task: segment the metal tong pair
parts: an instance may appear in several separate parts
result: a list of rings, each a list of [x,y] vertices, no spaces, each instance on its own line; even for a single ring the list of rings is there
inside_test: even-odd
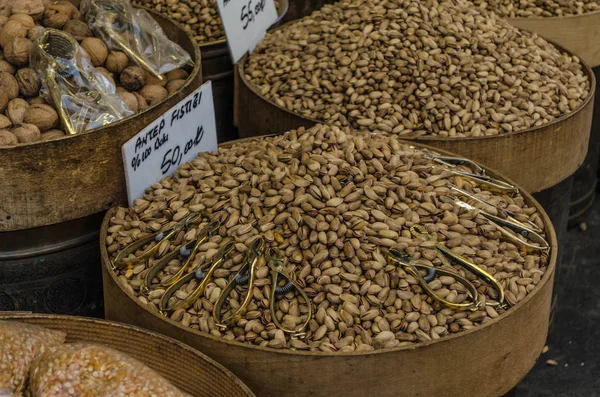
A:
[[[417,280],[422,288],[436,301],[454,310],[469,310],[474,311],[483,307],[483,301],[478,292],[476,287],[471,281],[457,273],[452,267],[452,262],[464,268],[496,290],[498,296],[496,302],[486,301],[485,305],[495,307],[502,306],[504,302],[504,290],[501,284],[491,275],[472,262],[462,256],[455,253],[439,242],[431,235],[427,233],[422,225],[415,225],[410,228],[411,234],[415,237],[430,241],[435,241],[436,254],[442,263],[446,268],[435,267],[419,263],[400,249],[390,249],[388,253],[388,261],[400,265],[403,269]],[[429,285],[436,275],[453,277],[457,282],[465,287],[467,295],[471,299],[466,303],[457,303],[451,302],[438,295]],[[420,271],[426,271],[427,275],[423,276]]]
[[[90,9],[85,16],[95,35],[101,37],[109,37],[114,46],[134,60],[137,64],[159,81],[163,81],[164,77],[154,69],[136,49],[131,48],[126,37],[127,34],[134,38],[139,36],[139,28],[126,18],[127,10],[123,5],[110,0],[92,0],[90,4]]]
[[[243,317],[252,299],[252,290],[256,280],[256,272],[258,268],[259,259],[264,256],[269,267],[272,282],[269,300],[272,321],[278,328],[285,332],[301,336],[312,316],[312,309],[310,301],[302,287],[292,280],[291,274],[286,272],[283,265],[283,256],[279,249],[266,246],[266,242],[262,236],[252,241],[247,250],[241,267],[223,289],[213,307],[213,318],[219,328],[225,329],[233,325]],[[235,247],[234,241],[230,241],[225,244],[213,257],[198,269],[184,276],[170,286],[163,295],[159,303],[159,309],[161,313],[166,314],[179,309],[186,309],[193,305],[203,294],[207,286],[212,280],[212,276],[217,269],[223,265],[227,257]],[[276,314],[276,296],[285,294],[293,290],[297,290],[309,307],[307,318],[303,323],[294,329],[287,328],[281,324]],[[248,286],[246,294],[239,307],[226,317],[222,315],[223,308],[231,293],[235,288],[244,285]],[[170,304],[170,299],[181,287],[195,279],[200,282],[195,289],[184,299],[174,304]],[[278,286],[281,276],[287,284],[283,286]]]
[[[439,164],[445,169],[455,175],[472,181],[481,186],[485,187],[491,191],[507,194],[512,196],[519,193],[518,188],[511,184],[502,180],[488,176],[483,168],[474,162],[466,158],[450,156],[446,156],[421,148],[416,148],[411,146],[411,148],[420,150],[424,153],[425,157]],[[458,169],[459,166],[465,166],[473,170],[473,172],[469,172]]]

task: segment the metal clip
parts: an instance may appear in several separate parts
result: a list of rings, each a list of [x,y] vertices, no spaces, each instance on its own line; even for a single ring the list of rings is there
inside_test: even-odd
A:
[[[267,264],[271,270],[271,276],[272,282],[270,296],[270,311],[273,323],[284,332],[292,334],[298,337],[302,337],[306,335],[303,331],[307,326],[312,316],[312,306],[308,297],[302,287],[292,280],[291,275],[284,271],[283,266],[283,256],[280,250],[276,248],[268,248],[266,251]],[[294,329],[285,328],[279,321],[276,315],[276,295],[281,295],[287,293],[294,289],[297,290],[308,306],[308,313],[305,322]],[[278,286],[279,276],[282,276],[287,282],[283,287]]]
[[[169,240],[179,231],[194,223],[200,218],[200,214],[190,214],[177,223],[165,229],[150,235],[137,241],[132,243],[119,252],[113,262],[113,269],[121,269],[135,265],[153,256],[158,249],[160,243],[164,240]],[[130,259],[128,257],[146,245],[154,241],[156,244],[145,251],[137,257]]]

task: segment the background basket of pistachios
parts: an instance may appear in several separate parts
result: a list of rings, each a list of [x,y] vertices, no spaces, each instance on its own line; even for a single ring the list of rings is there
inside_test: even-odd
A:
[[[174,176],[152,185],[132,208],[113,208],[106,215],[101,232],[101,242],[106,315],[109,319],[134,324],[168,335],[199,349],[235,373],[258,395],[365,395],[462,395],[495,396],[508,392],[531,369],[546,340],[557,252],[556,237],[550,221],[538,203],[520,187],[517,196],[491,192],[430,163],[426,154],[435,149],[406,143],[393,136],[361,134],[333,126],[318,125],[309,129],[300,128],[279,136],[251,138],[219,145],[219,153],[201,153],[197,159],[180,167]],[[410,275],[394,267],[385,256],[395,246],[425,263],[439,264],[432,244],[411,235],[409,228],[419,224],[444,238],[446,246],[489,270],[503,287],[508,306],[453,311],[433,301]],[[269,246],[281,249],[292,277],[310,298],[312,310],[290,291],[280,298],[271,315],[269,269],[260,259],[247,312],[230,326],[220,327],[213,311],[225,287],[240,266],[251,242],[262,236]],[[504,240],[473,211],[462,212],[448,200],[453,185],[487,196],[490,202],[508,204],[522,222],[533,222],[550,245],[549,250],[527,251]],[[181,306],[199,285],[197,280],[163,286],[175,275],[198,270],[228,242],[236,243],[233,252],[215,272],[200,296]],[[220,226],[189,258],[190,267],[182,271],[179,246],[203,234],[208,221],[220,221]],[[158,240],[149,258],[142,255],[148,244],[129,252],[145,259],[118,266],[127,247],[155,235],[162,239],[168,232],[174,242]],[[430,284],[454,302],[464,302],[468,295],[449,278],[443,278]],[[200,224],[173,234],[168,227],[195,214],[201,216]],[[273,324],[273,314],[289,329],[309,321],[302,335],[289,334]],[[245,293],[237,288],[228,296],[232,308],[239,306]],[[487,300],[499,299],[491,287],[478,284]],[[514,184],[486,167],[485,175]],[[147,275],[160,262],[162,270]]]

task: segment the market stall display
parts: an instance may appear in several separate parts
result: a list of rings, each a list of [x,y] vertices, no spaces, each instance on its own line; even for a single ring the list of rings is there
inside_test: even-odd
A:
[[[493,395],[493,389],[508,391],[530,368],[545,339],[556,250],[555,235],[545,215],[527,193],[468,160],[409,145],[392,135],[355,134],[334,126],[319,125],[307,130],[299,129],[280,136],[251,139],[222,145],[217,154],[203,153],[195,160],[180,167],[175,175],[151,186],[133,208],[112,209],[106,216],[101,235],[107,318],[153,328],[199,348],[231,369],[261,395],[290,394],[301,395],[312,389],[333,392],[325,370],[310,373],[311,385],[297,385],[290,391],[275,370],[263,372],[240,363],[239,357],[277,367],[286,366],[286,376],[300,376],[312,361],[328,369],[339,368],[350,381],[343,387],[344,396],[361,393],[359,372],[381,394],[405,384],[402,376],[395,375],[387,385],[378,384],[366,368],[419,367],[425,377],[440,370],[440,364],[427,361],[450,345],[470,344],[471,348],[489,338],[500,338],[486,352],[489,362],[479,364],[482,377],[498,356],[509,354],[513,373],[499,385],[490,378],[491,388],[479,395]],[[513,344],[500,343],[508,327],[517,327],[523,316],[535,316],[541,327]],[[427,394],[442,385],[417,382],[409,387]],[[448,391],[461,385],[460,374],[453,378]],[[278,273],[287,280],[275,285]]]
[[[88,318],[51,315],[0,312],[0,322],[4,330],[26,330],[23,335],[30,347],[35,339],[47,341],[44,350],[31,363],[26,388],[30,396],[66,395],[62,388],[69,388],[68,395],[123,396],[253,396],[249,389],[225,368],[202,354],[172,339],[135,327]],[[3,344],[0,338],[0,353],[8,353],[13,357],[20,356],[24,345]],[[13,363],[6,355],[0,355],[2,366]],[[89,376],[88,371],[93,371],[93,376]],[[22,388],[12,390],[18,393]],[[87,365],[77,365],[83,361]]]
[[[173,19],[196,39],[201,51],[203,81],[213,81],[213,92],[218,136],[219,142],[224,142],[238,138],[237,130],[233,124],[234,68],[232,63],[217,6],[216,0],[191,1],[187,0],[133,0],[133,4],[149,9]],[[279,16],[275,26],[279,24],[286,13],[289,5],[289,0],[275,0]]]
[[[126,200],[121,145],[201,85],[201,65],[199,51],[193,39],[169,20],[157,14],[152,14],[161,26],[167,37],[177,43],[192,56],[196,65],[167,73],[166,80],[160,83],[150,78],[140,79],[145,74],[121,53],[111,52],[101,59],[114,80],[138,85],[131,94],[123,93],[123,100],[131,107],[139,106],[137,114],[86,133],[64,136],[51,140],[23,143],[7,147],[0,147],[1,162],[0,177],[6,185],[0,191],[0,271],[3,275],[0,285],[0,310],[28,310],[56,313],[97,314],[101,307],[101,284],[99,278],[97,235],[104,210]],[[26,98],[15,98],[11,102],[19,106],[6,106],[7,116],[2,115],[7,124],[12,124],[11,114],[19,125],[26,116],[32,130],[52,131],[58,123],[57,113],[49,103],[35,104],[41,98],[31,97],[36,100],[30,105]],[[84,37],[79,47],[105,48],[94,38]],[[168,96],[159,101],[148,88],[158,87],[164,93],[162,85],[167,85]],[[1,75],[13,83],[13,72],[6,72]],[[21,18],[39,20],[36,15]],[[128,69],[136,73],[129,74]]]

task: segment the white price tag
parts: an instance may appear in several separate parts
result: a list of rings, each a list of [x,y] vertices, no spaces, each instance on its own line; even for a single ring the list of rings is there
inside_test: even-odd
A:
[[[269,27],[275,23],[277,16],[274,0],[217,0],[218,6],[225,31],[233,62],[236,63],[244,56],[246,52],[253,50],[257,43],[263,39]]]
[[[217,151],[217,137],[212,88],[211,81],[208,81],[123,145],[122,150],[129,203],[131,207],[134,200],[143,197],[145,190],[153,184],[174,173],[180,164],[190,161],[196,157],[199,152]]]

